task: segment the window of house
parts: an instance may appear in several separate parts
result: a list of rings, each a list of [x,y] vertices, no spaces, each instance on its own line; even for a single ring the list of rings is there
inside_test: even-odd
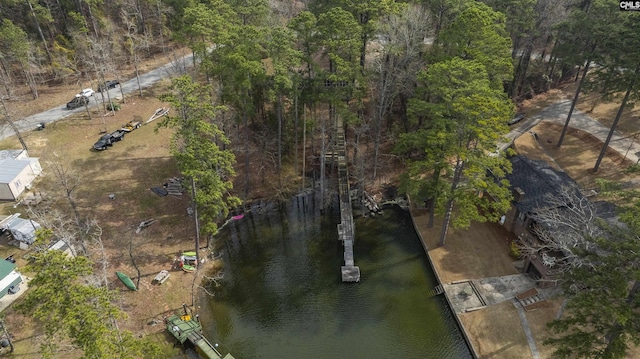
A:
[[[16,188],[17,189],[19,190],[21,186],[21,184],[20,180],[16,180],[14,183],[14,184]]]
[[[524,222],[526,218],[526,214],[523,212],[519,212],[518,215],[518,219],[522,222]]]

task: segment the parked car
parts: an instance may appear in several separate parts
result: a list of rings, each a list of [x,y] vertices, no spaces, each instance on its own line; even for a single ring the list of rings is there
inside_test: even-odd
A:
[[[113,132],[102,135],[99,139],[93,146],[94,149],[101,151],[106,149],[114,144],[114,143],[122,140],[127,132],[120,129]]]
[[[19,292],[20,290],[20,286],[18,285],[13,285],[8,288],[8,294],[15,294]]]
[[[94,90],[90,88],[85,88],[87,89],[84,89],[79,93],[74,96],[77,97],[90,97],[94,95],[95,93],[95,91]]]
[[[75,97],[69,102],[66,104],[67,109],[74,109],[88,104],[89,102],[89,98],[84,96],[79,96],[81,97]]]
[[[517,113],[508,123],[508,125],[512,125],[517,123],[521,121],[525,118],[525,114],[523,113]]]
[[[100,151],[104,150],[113,145],[113,143],[112,134],[108,133],[103,135],[102,135],[98,141],[93,145],[93,148],[99,151]]]
[[[114,88],[118,85],[120,84],[118,80],[109,80],[99,84],[97,89],[98,89],[99,92],[102,92],[106,90]]]

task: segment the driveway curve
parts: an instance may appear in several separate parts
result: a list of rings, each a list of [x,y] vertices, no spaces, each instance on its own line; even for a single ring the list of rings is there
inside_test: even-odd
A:
[[[511,140],[513,140],[529,130],[534,126],[541,121],[550,121],[564,126],[571,104],[571,100],[561,100],[543,109],[535,115],[529,117],[518,126],[513,128],[507,137]],[[574,109],[569,126],[583,131],[589,133],[604,143],[611,129],[578,109]],[[624,156],[637,164],[640,157],[640,144],[636,143],[633,136],[625,135],[615,130],[609,143],[609,147]]]

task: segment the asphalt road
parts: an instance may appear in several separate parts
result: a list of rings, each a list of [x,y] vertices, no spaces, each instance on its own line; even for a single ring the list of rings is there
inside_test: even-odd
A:
[[[84,106],[72,110],[68,110],[65,103],[46,111],[27,117],[23,119],[14,121],[20,132],[35,130],[39,123],[43,123],[48,124],[64,118],[76,113],[86,111]],[[151,86],[163,78],[170,77],[183,72],[187,67],[192,65],[193,61],[192,54],[176,59],[160,67],[139,76],[140,81],[140,85],[143,89]],[[128,94],[138,90],[138,84],[136,78],[121,83],[123,93]],[[4,123],[0,126],[0,140],[16,135],[8,124]],[[98,91],[91,99],[89,106],[94,107],[102,104],[102,97]],[[109,90],[109,93],[112,99],[121,97],[120,89],[117,87]],[[107,96],[105,92],[105,101],[107,101]]]
[[[570,108],[571,100],[561,100],[545,108],[534,116],[528,117],[520,124],[514,127],[508,136],[511,140],[528,131],[534,126],[541,121],[550,121],[564,126]],[[569,126],[583,131],[589,133],[604,143],[610,131],[609,127],[604,125],[587,114],[575,108]],[[636,142],[637,138],[637,134],[625,134],[615,131],[608,146],[635,163],[640,162],[640,144]]]

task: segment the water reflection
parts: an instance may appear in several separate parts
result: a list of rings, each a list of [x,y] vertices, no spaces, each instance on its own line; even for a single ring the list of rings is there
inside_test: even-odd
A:
[[[407,214],[398,209],[387,209],[384,215],[375,219],[357,219],[355,257],[362,273],[361,283],[344,285],[340,278],[342,251],[336,232],[337,214],[322,215],[309,195],[299,195],[282,208],[253,209],[252,214],[224,228],[217,238],[225,245],[225,276],[221,286],[215,288],[216,298],[207,299],[201,314],[206,334],[237,358],[326,358],[330,357],[353,358],[471,358],[469,352],[443,298],[428,298],[427,294],[435,282],[425,255]]]

